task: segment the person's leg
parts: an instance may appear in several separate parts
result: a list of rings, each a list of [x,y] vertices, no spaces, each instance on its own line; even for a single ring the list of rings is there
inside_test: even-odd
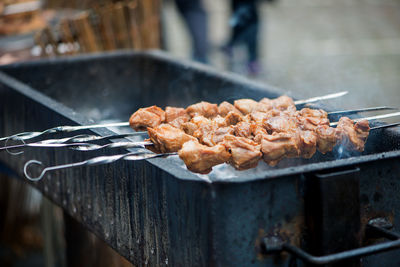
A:
[[[249,58],[249,62],[257,61],[258,59],[258,43],[259,21],[258,13],[257,9],[256,2],[255,0],[253,1],[249,1],[251,2],[251,6],[249,6],[250,11],[252,19],[249,21],[248,28],[248,32],[246,40],[246,43],[248,51]]]
[[[178,9],[184,18],[187,25],[192,38],[193,48],[193,58],[198,61],[205,63],[207,62],[208,45],[207,22],[207,15],[201,0],[176,0],[176,4]]]

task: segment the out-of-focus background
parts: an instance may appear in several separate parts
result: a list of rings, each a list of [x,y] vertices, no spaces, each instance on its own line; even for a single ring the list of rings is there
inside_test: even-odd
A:
[[[269,83],[301,98],[346,90],[350,92],[345,98],[338,100],[343,108],[383,105],[400,106],[400,0],[262,0],[256,1],[212,0],[197,1],[171,0],[130,0],[124,1],[96,0],[1,0],[0,5],[0,65],[42,58],[51,58],[122,49],[132,49],[138,51],[149,49],[163,49],[180,59],[195,60],[208,64],[222,71],[232,71],[256,80]],[[94,236],[82,229],[37,192],[15,179],[7,179],[10,174],[0,176],[0,266],[64,266],[66,258],[76,258],[78,262],[69,262],[68,266],[131,266],[128,262],[119,256]],[[65,246],[65,237],[85,243],[86,250],[77,251]],[[68,221],[69,229],[64,228],[64,221]],[[256,51],[248,48],[252,45],[256,47]],[[256,44],[250,42],[257,39]]]

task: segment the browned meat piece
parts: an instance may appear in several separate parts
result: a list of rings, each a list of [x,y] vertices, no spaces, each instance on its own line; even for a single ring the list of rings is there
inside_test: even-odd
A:
[[[330,151],[332,151],[333,147],[335,146],[337,142],[336,129],[328,126],[326,125],[319,125],[321,126],[317,126],[315,131],[317,135],[317,147],[320,152],[324,154]]]
[[[188,116],[180,116],[169,122],[169,124],[175,127],[176,128],[183,129],[183,125],[189,121]]]
[[[210,124],[211,122],[212,121],[208,119],[203,116],[199,115],[200,116],[196,116],[194,117],[189,121],[197,125],[197,127],[199,127],[203,125]]]
[[[328,118],[328,113],[321,109],[316,109],[304,108],[299,111],[299,113],[300,115],[306,117],[323,118]]]
[[[296,107],[294,102],[293,99],[285,95],[284,95],[272,100],[272,106],[277,109],[280,110],[296,110]]]
[[[200,126],[193,134],[193,136],[199,140],[199,142],[208,146],[212,146],[214,145],[212,142],[212,132],[213,132],[215,128],[213,124],[207,124]]]
[[[225,116],[224,120],[225,118],[225,125],[227,126],[231,125],[235,125],[239,122],[242,121],[242,116],[235,112],[230,112]]]
[[[317,145],[317,136],[315,132],[311,131],[301,131],[300,129],[299,133],[300,141],[299,147],[300,151],[300,155],[304,158],[310,158],[315,154]]]
[[[137,131],[147,130],[145,129],[148,127],[155,127],[159,125],[163,122],[165,121],[165,112],[160,108],[156,106],[152,106],[145,108],[141,108],[131,115],[131,116],[129,120],[130,127]]]
[[[254,136],[253,141],[254,141],[259,144],[261,144],[261,141],[264,135],[268,135],[267,131],[261,126],[256,124],[252,124],[250,129],[253,136]]]
[[[212,167],[226,162],[230,159],[231,155],[227,150],[225,146],[220,144],[212,147],[209,147],[201,144],[196,141],[190,141],[185,143],[184,142],[182,149],[178,151],[179,157],[183,160],[187,167],[190,171],[198,173],[205,174],[209,173],[212,169]]]
[[[369,124],[367,120],[363,120],[359,122],[354,125],[354,122],[350,119],[346,117],[341,117],[339,121],[336,129],[338,138],[341,144],[351,149],[356,150],[360,152],[364,151],[364,146],[369,134],[370,129]]]
[[[154,145],[156,149],[163,153],[170,152],[177,152],[182,146],[186,142],[191,140],[198,141],[193,137],[184,133],[183,131],[168,124],[162,124],[154,128],[147,128],[150,139]]]
[[[187,134],[189,135],[193,135],[194,133],[198,128],[198,127],[195,123],[191,122],[186,122],[182,124],[180,128]]]
[[[260,100],[259,103],[261,103],[265,105],[267,105],[271,107],[272,110],[273,106],[273,100],[268,98],[264,98]]]
[[[233,134],[234,130],[232,126],[220,127],[214,122],[209,124],[203,125],[196,130],[193,134],[193,136],[197,138],[200,142],[200,143],[204,144],[208,146],[213,146],[223,141],[224,136],[228,134]]]
[[[242,115],[242,113],[233,105],[225,101],[218,106],[218,114],[223,117],[225,117],[227,116],[229,112],[233,112],[239,114],[237,115]]]
[[[221,115],[217,115],[214,119],[213,117],[211,124],[213,124],[219,127],[223,127],[227,126],[225,118],[220,116]]]
[[[176,119],[180,117],[187,117],[187,122],[190,118],[191,117],[187,114],[185,109],[184,108],[180,108],[172,107],[167,106],[165,110],[165,122],[169,123]]]
[[[300,154],[297,137],[296,139],[293,134],[285,133],[281,133],[275,132],[271,135],[264,135],[261,141],[261,150],[263,154],[263,158],[265,162],[272,166],[274,166],[281,160],[285,157],[292,157]]]
[[[259,103],[263,104],[270,107],[270,109],[277,109],[282,111],[285,110],[296,110],[295,104],[292,98],[289,97],[284,95],[274,99],[265,98],[261,99]]]
[[[232,126],[229,126],[225,127],[221,127],[217,129],[212,132],[211,141],[211,143],[215,145],[223,141],[225,136],[229,135],[233,135],[234,134],[234,130]]]
[[[199,115],[192,118],[189,122],[183,123],[181,127],[184,132],[190,135],[193,135],[195,131],[204,125],[208,125],[211,124],[211,120],[208,119],[203,116]]]
[[[218,106],[217,104],[213,104],[208,102],[203,101],[196,104],[194,104],[186,108],[186,112],[192,117],[198,116],[199,115],[203,116],[207,118],[212,118],[218,115]]]
[[[296,118],[297,120],[301,128],[301,129],[306,130],[315,131],[317,126],[322,125],[324,125],[329,126],[329,122],[328,115],[325,111],[321,110],[322,109],[316,110],[307,108],[303,108],[303,109],[298,112],[297,111]]]
[[[225,135],[223,144],[229,149],[231,154],[231,158],[230,162],[235,168],[239,170],[243,170],[256,167],[262,155],[261,150],[260,152],[261,145],[258,144],[246,138],[242,137],[238,137],[230,135]]]
[[[251,123],[242,121],[243,122],[240,122],[234,126],[234,130],[235,136],[250,138],[252,138]]]
[[[296,120],[292,117],[290,116],[283,115],[279,116],[267,118],[263,121],[263,126],[267,131],[267,132],[271,134],[275,132],[292,132],[297,130],[298,129],[298,125]]]
[[[234,105],[239,111],[245,115],[251,113],[257,107],[258,103],[257,101],[250,99],[240,99],[234,101]]]
[[[253,121],[260,125],[262,125],[264,119],[266,119],[268,115],[266,114],[268,113],[257,111],[252,111],[254,112],[250,113],[250,116],[252,120]]]
[[[251,115],[249,114],[246,115],[242,117],[242,121],[250,123],[252,123]]]

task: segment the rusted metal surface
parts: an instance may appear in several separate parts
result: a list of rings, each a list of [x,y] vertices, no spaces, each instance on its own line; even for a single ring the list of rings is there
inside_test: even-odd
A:
[[[360,169],[360,190],[363,219],[370,216],[373,211],[394,212],[393,225],[399,225],[400,219],[394,210],[400,209],[400,197],[394,194],[400,185],[396,180],[398,173],[396,164],[400,155],[398,134],[395,130],[378,131],[371,136],[364,155],[346,155],[335,161],[335,154],[323,156],[318,155],[311,160],[293,162],[273,168],[266,168],[256,172],[237,172],[237,177],[226,177],[218,173],[205,178],[187,171],[177,158],[155,159],[138,162],[119,162],[108,165],[71,169],[50,173],[41,181],[34,184],[40,191],[135,265],[167,266],[287,266],[290,257],[259,257],[258,244],[260,229],[267,234],[276,231],[290,237],[296,245],[302,245],[302,236],[308,233],[304,226],[304,173],[327,171],[340,167],[357,165]],[[283,94],[279,90],[248,81],[237,76],[220,73],[201,65],[176,62],[159,53],[138,53],[118,53],[27,63],[2,67],[0,75],[0,137],[19,132],[44,129],[59,125],[77,125],[90,123],[88,118],[96,120],[118,119],[126,121],[136,108],[155,104],[162,106],[169,105],[184,106],[200,100],[218,102],[245,97],[259,99],[263,97],[273,97]],[[30,159],[38,159],[48,166],[80,161],[99,155],[99,152],[79,152],[66,149],[31,149],[16,157],[1,152],[0,160],[22,177],[23,164]],[[99,129],[81,133],[113,134],[109,129]],[[364,262],[375,262],[371,255]],[[120,149],[112,152],[123,153],[129,150]],[[66,135],[56,134],[51,137],[58,138]],[[387,193],[394,197],[390,200],[386,197]],[[394,251],[385,254],[400,255]],[[113,153],[105,150],[100,154]],[[385,138],[379,138],[383,132]]]

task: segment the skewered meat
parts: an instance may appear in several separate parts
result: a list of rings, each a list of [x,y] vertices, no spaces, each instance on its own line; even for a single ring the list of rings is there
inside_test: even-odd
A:
[[[210,120],[205,117],[201,115],[199,115],[194,117],[189,121],[193,123],[198,127],[201,127],[202,125],[206,125],[211,123],[211,120]]]
[[[242,113],[233,105],[225,101],[218,106],[218,114],[221,116],[226,117],[229,112],[233,112],[239,114],[237,115],[242,115]]]
[[[131,128],[132,128],[137,131],[145,130],[148,127],[155,127],[159,125],[163,122],[165,121],[165,112],[160,108],[154,105],[154,106],[149,107],[145,108],[141,108],[131,115],[129,121]]]
[[[324,125],[329,126],[329,121],[327,112],[324,111],[320,109],[319,110],[315,110],[308,108],[304,108],[296,114],[296,118],[300,126],[303,130],[306,130],[315,131],[317,126]]]
[[[292,98],[289,97],[285,95],[284,95],[274,99],[272,99],[264,98],[259,102],[265,105],[269,105],[271,108],[272,109],[277,109],[282,111],[285,110],[296,110],[295,104]]]
[[[223,141],[224,136],[228,134],[233,134],[234,130],[232,126],[220,127],[215,123],[211,123],[209,124],[203,125],[196,130],[193,134],[193,136],[197,138],[200,142],[200,143],[204,144],[208,146],[213,146]]]
[[[368,121],[364,120],[360,121],[355,124],[352,120],[346,117],[341,117],[339,121],[336,129],[337,133],[337,137],[340,139],[341,143],[351,149],[356,150],[360,152],[364,151],[364,146],[366,141],[369,134],[370,127]]]
[[[254,112],[250,113],[250,117],[252,121],[256,122],[256,123],[261,125],[263,122],[263,120],[268,118],[268,113],[257,111],[252,111]]]
[[[311,131],[305,131],[299,130],[300,143],[299,147],[300,151],[300,156],[304,158],[310,158],[315,154],[317,145],[317,136],[315,132]]]
[[[218,106],[217,104],[213,104],[208,102],[203,101],[196,104],[191,105],[188,107],[186,109],[187,114],[188,114],[192,117],[198,116],[199,115],[203,116],[207,118],[212,118],[218,115]]]
[[[291,117],[287,115],[282,115],[280,116],[272,117],[264,119],[262,126],[267,130],[267,132],[271,134],[275,132],[292,132],[297,130],[298,128],[298,124],[295,118]]]
[[[236,112],[232,111],[225,116],[225,122],[226,126],[233,125],[235,125],[241,121],[242,121],[242,116]]]
[[[131,116],[130,123],[134,129],[148,128],[150,139],[158,150],[162,152],[176,152],[189,143],[180,155],[188,165],[189,169],[196,172],[208,173],[214,165],[221,163],[229,159],[229,163],[239,170],[250,168],[256,166],[259,158],[263,157],[264,161],[273,166],[285,157],[290,158],[296,157],[311,158],[315,153],[317,148],[322,154],[331,151],[336,144],[340,143],[350,149],[362,151],[369,133],[369,126],[367,121],[361,121],[355,124],[350,118],[342,117],[336,129],[329,126],[328,114],[324,111],[307,108],[297,111],[291,98],[283,96],[276,99],[263,99],[259,102],[249,99],[238,99],[233,105],[225,101],[218,106],[207,102],[202,102],[189,106],[186,110],[182,108],[167,107],[165,112],[156,106],[140,109]],[[220,153],[222,158],[218,158]]]
[[[212,121],[208,119],[203,116],[199,115],[194,117],[188,122],[186,122],[181,125],[181,128],[186,134],[193,135],[195,131],[201,127],[203,125],[209,125],[211,122]]]
[[[150,139],[154,145],[156,149],[163,153],[170,152],[177,152],[182,146],[186,142],[191,140],[196,141],[198,140],[194,137],[184,133],[183,131],[168,124],[162,124],[154,128],[147,128]]]
[[[219,115],[217,115],[214,119],[213,117],[211,124],[213,124],[217,126],[218,127],[223,127],[227,126],[226,122],[224,117],[222,117]]]
[[[234,107],[235,107],[242,113],[246,115],[247,114],[251,113],[257,107],[258,103],[257,101],[250,99],[240,99],[234,101]]]
[[[225,135],[223,144],[230,150],[231,156],[230,162],[237,170],[243,170],[256,167],[260,158],[262,157],[261,149],[261,145],[258,144],[246,138],[242,137],[238,137],[230,135]]]
[[[198,128],[198,127],[195,123],[188,121],[190,122],[186,122],[182,123],[181,127],[180,127],[185,133],[189,135],[193,135],[194,133]]]
[[[186,116],[180,116],[169,122],[169,124],[176,128],[183,129],[183,125],[189,121],[189,118]]]
[[[282,133],[275,132],[271,135],[264,135],[261,141],[261,150],[263,154],[263,158],[265,162],[272,166],[274,166],[281,160],[286,156],[291,156],[299,154],[298,151],[297,141],[295,139],[292,134],[286,133]]]
[[[333,147],[335,146],[337,142],[336,129],[328,126],[326,125],[321,125],[316,127],[317,141],[317,147],[320,152],[324,154],[330,151],[332,151]]]
[[[241,122],[240,122],[234,126],[234,132],[235,136],[250,138],[252,137],[251,124],[251,123],[243,121]]]
[[[165,122],[168,123],[169,123],[180,117],[184,117],[188,119],[187,122],[190,118],[191,117],[187,114],[185,109],[184,108],[180,108],[172,107],[167,106],[165,110]]]
[[[206,146],[201,144],[196,141],[189,141],[184,143],[182,149],[180,149],[178,153],[179,157],[183,160],[189,170],[197,173],[206,174],[211,171],[213,166],[221,164],[228,161],[231,156],[224,145],[219,144],[215,146],[211,147]]]

